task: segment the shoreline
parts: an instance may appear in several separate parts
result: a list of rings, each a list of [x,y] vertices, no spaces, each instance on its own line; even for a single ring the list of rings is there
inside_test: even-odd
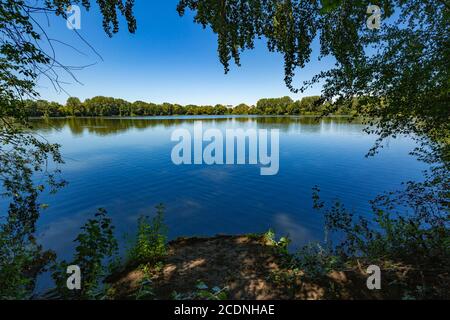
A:
[[[277,242],[267,234],[229,235],[218,235],[210,237],[181,237],[169,242],[167,256],[158,263],[142,263],[130,262],[121,269],[106,278],[105,283],[109,286],[105,298],[113,300],[234,300],[391,300],[410,299],[401,283],[408,283],[411,288],[421,283],[424,276],[437,288],[445,286],[448,280],[448,273],[437,274],[414,269],[407,265],[398,264],[394,267],[390,261],[381,261],[382,281],[380,290],[368,289],[369,276],[367,269],[371,263],[354,258],[343,270],[330,270],[321,275],[307,274],[296,266],[294,255],[287,251],[288,238]],[[445,294],[439,299],[446,299]]]
[[[132,119],[143,120],[147,119],[151,120],[155,119],[156,120],[184,119],[217,119],[240,118],[350,118],[354,117],[359,119],[360,117],[348,114],[332,114],[324,116],[320,114],[311,114],[289,115],[257,115],[251,114],[247,115],[243,114],[236,114],[214,115],[210,115],[206,114],[204,115],[171,115],[149,116],[81,116],[42,117],[29,117],[30,120],[63,119],[117,119],[134,120]]]
[[[217,235],[212,237],[183,237],[168,242],[168,255],[159,263],[152,266],[144,263],[130,262],[122,269],[112,274],[104,281],[110,285],[107,295],[108,299],[167,299],[182,300],[186,299],[229,300],[270,300],[293,299],[297,300],[344,299],[381,299],[381,295],[366,289],[366,276],[356,269],[345,272],[332,271],[323,279],[307,279],[302,271],[290,267],[288,256],[270,240],[263,235]],[[153,292],[150,297],[138,297],[143,290]],[[333,294],[329,291],[331,283],[335,286]]]

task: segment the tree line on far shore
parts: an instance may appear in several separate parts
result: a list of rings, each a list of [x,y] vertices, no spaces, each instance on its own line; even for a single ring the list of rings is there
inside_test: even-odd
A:
[[[164,103],[160,104],[150,103],[142,101],[130,102],[120,99],[109,97],[97,96],[82,102],[78,97],[69,97],[65,105],[55,102],[51,102],[44,100],[28,100],[24,101],[24,110],[28,117],[82,117],[105,116],[160,116],[183,115],[227,115],[231,114],[236,115],[307,115],[322,114],[330,109],[332,114],[355,114],[358,103],[356,99],[337,108],[333,107],[328,103],[324,103],[319,96],[309,96],[296,101],[288,97],[260,99],[256,105],[249,105],[242,103],[233,107],[218,104],[214,106],[208,105],[189,105],[183,106],[178,104]]]

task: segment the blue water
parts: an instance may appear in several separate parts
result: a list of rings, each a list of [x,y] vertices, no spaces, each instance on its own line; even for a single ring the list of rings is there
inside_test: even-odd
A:
[[[60,258],[68,258],[73,254],[74,239],[82,225],[101,207],[107,210],[114,222],[118,238],[123,246],[125,233],[132,234],[135,230],[137,218],[142,214],[153,215],[155,205],[163,203],[166,208],[165,218],[170,238],[181,236],[208,236],[220,233],[233,234],[264,232],[271,228],[279,235],[289,235],[295,248],[308,242],[323,239],[323,221],[320,215],[312,209],[311,188],[318,184],[324,200],[339,199],[357,214],[368,216],[370,209],[369,201],[382,192],[400,188],[402,181],[421,179],[424,166],[408,154],[415,145],[408,137],[389,141],[378,156],[368,158],[364,157],[377,138],[363,132],[364,124],[348,123],[347,118],[328,118],[318,121],[309,117],[280,117],[276,118],[242,117],[158,117],[154,118],[104,119],[58,119],[34,121],[35,129],[50,141],[59,143],[66,163],[61,167],[64,179],[70,183],[55,195],[44,195],[40,201],[51,205],[42,213],[38,226],[38,239],[46,248],[55,250]],[[237,128],[280,129],[280,163],[278,175],[260,176],[260,165],[174,165],[171,159],[171,150],[176,143],[169,140],[173,131],[182,127],[192,132],[195,121],[202,121],[204,129],[215,128],[222,130]]]

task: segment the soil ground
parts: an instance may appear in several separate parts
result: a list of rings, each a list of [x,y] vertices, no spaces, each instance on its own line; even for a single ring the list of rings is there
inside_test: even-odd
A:
[[[344,273],[340,272],[330,273],[322,284],[317,282],[313,283],[304,281],[300,274],[295,274],[285,266],[282,255],[262,237],[220,235],[210,238],[181,238],[169,243],[168,248],[168,254],[161,267],[151,272],[151,283],[154,294],[158,299],[172,299],[175,292],[182,296],[190,295],[195,289],[200,280],[210,288],[217,287],[226,289],[227,299],[254,299],[258,300],[275,299],[322,299],[327,298],[331,282],[334,298],[378,298],[375,294],[366,288],[366,276],[359,272]],[[132,298],[139,289],[146,274],[141,267],[128,267],[127,269],[110,277],[108,281],[112,284],[115,299],[123,299]]]

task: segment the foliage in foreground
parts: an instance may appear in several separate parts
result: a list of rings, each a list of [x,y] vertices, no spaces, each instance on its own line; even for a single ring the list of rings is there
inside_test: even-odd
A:
[[[16,212],[12,210],[8,220],[0,229],[0,300],[9,299],[28,299],[32,298],[37,276],[47,270],[48,266],[55,258],[55,254],[51,251],[45,250],[38,244],[35,235],[23,232],[23,228],[19,227],[20,222],[16,217]]]
[[[350,270],[363,265],[377,265],[386,273],[402,273],[404,276],[396,276],[390,285],[394,285],[404,298],[426,299],[435,298],[449,298],[448,288],[450,284],[448,266],[450,262],[449,199],[448,189],[449,177],[441,175],[439,184],[426,181],[419,183],[409,182],[403,191],[384,194],[372,201],[372,216],[368,219],[361,216],[357,219],[338,201],[328,208],[320,199],[318,188],[315,188],[313,196],[315,209],[322,211],[325,219],[325,240],[323,244],[310,244],[301,249],[295,256],[295,266],[305,272],[305,277],[314,278],[322,278],[330,272]]]
[[[114,236],[114,227],[111,220],[107,215],[105,209],[99,209],[94,218],[87,221],[85,225],[81,228],[82,232],[76,237],[75,241],[77,244],[73,261],[69,262],[63,260],[52,267],[53,271],[52,276],[56,285],[57,297],[65,299],[96,299],[101,293],[99,286],[100,280],[106,276],[111,269],[108,267],[113,265],[118,249],[117,241]],[[75,265],[79,267],[81,271],[81,290],[68,290],[66,283],[68,276],[66,272],[69,265]]]
[[[291,89],[295,67],[304,67],[311,57],[311,45],[317,34],[320,34],[321,56],[333,55],[337,62],[335,68],[318,74],[305,87],[325,79],[322,97],[329,101],[337,97],[344,101],[351,101],[351,96],[366,97],[365,103],[361,104],[358,111],[374,120],[375,129],[367,131],[379,134],[383,138],[400,134],[418,134],[429,147],[428,139],[433,143],[439,160],[449,161],[449,69],[448,65],[449,47],[448,24],[449,8],[446,1],[382,0],[384,18],[399,17],[376,33],[365,30],[366,4],[349,0],[325,1],[256,1],[254,6],[237,6],[235,1],[227,1],[224,6],[218,6],[216,1],[202,0],[181,0],[178,8],[181,15],[187,8],[196,12],[195,21],[212,27],[219,36],[219,56],[227,71],[231,57],[238,63],[241,50],[253,48],[255,39],[264,35],[268,40],[269,50],[282,52],[285,58],[286,83]],[[48,161],[61,162],[57,147],[29,133],[21,107],[24,98],[36,98],[35,83],[38,76],[47,76],[58,86],[58,75],[51,66],[56,65],[70,73],[70,69],[61,65],[50,55],[42,50],[44,37],[36,31],[33,15],[44,12],[62,14],[70,1],[45,1],[41,7],[33,7],[31,1],[0,1],[0,30],[4,36],[0,48],[0,165],[1,180],[12,200],[7,217],[0,230],[0,296],[8,298],[28,298],[31,294],[37,274],[42,273],[52,256],[37,244],[34,236],[35,226],[39,213],[37,194],[44,186],[33,186],[31,176],[35,173],[46,173]],[[447,194],[433,200],[428,199],[429,186],[414,183],[407,186],[412,190],[403,200],[409,201],[414,211],[410,217],[393,216],[392,208],[376,208],[375,229],[369,227],[369,221],[364,220],[354,223],[346,210],[337,204],[326,212],[328,232],[343,231],[345,241],[321,255],[333,266],[337,265],[330,256],[347,261],[351,258],[371,257],[414,265],[448,267],[448,214],[437,218],[427,207],[448,203],[448,183],[446,183]],[[130,31],[134,32],[137,25],[132,13],[133,1],[97,1],[104,16],[103,27],[108,36],[118,31],[118,12],[125,16]],[[350,224],[344,225],[332,217],[341,217]],[[95,1],[81,1],[86,8]]]
[[[412,133],[439,143],[449,143],[449,123],[450,111],[448,94],[450,86],[449,75],[450,38],[448,33],[450,8],[447,0],[381,0],[373,2],[381,9],[381,27],[377,29],[368,28],[368,1],[342,0],[322,0],[314,1],[292,0],[254,0],[250,1],[230,0],[222,2],[207,0],[179,0],[178,13],[184,16],[188,10],[192,11],[194,22],[211,29],[217,35],[218,55],[226,74],[230,69],[232,59],[239,67],[241,54],[246,50],[252,50],[259,39],[264,38],[269,51],[279,53],[284,57],[285,85],[293,92],[302,92],[317,84],[323,84],[321,98],[327,102],[337,101],[336,105],[348,103],[355,96],[365,100],[358,107],[358,115],[369,118],[367,130],[380,136],[379,144],[385,138],[402,134],[408,135]],[[303,69],[309,64],[315,63],[326,57],[334,58],[335,64],[328,69],[321,70],[298,86],[294,84],[297,69]],[[318,43],[319,49],[317,53],[313,43]]]
[[[160,203],[156,208],[156,214],[151,221],[148,216],[141,216],[138,220],[137,234],[132,242],[132,246],[127,250],[127,260],[132,263],[137,263],[154,264],[161,260],[166,255],[167,229],[163,222],[164,216],[164,206]]]
[[[52,193],[65,184],[64,180],[60,179],[58,168],[49,173],[48,168],[51,163],[54,168],[63,161],[58,149],[58,145],[49,143],[40,137],[35,136],[24,127],[9,119],[2,119],[2,102],[0,102],[0,181],[2,185],[0,197],[11,199],[6,214],[0,215],[0,298],[10,298],[25,299],[30,297],[35,285],[35,279],[37,275],[45,271],[49,264],[54,258],[54,253],[43,248],[37,243],[35,235],[37,221],[45,205],[38,202],[39,195],[45,190]],[[44,183],[36,184],[36,177],[40,177]]]
[[[227,287],[221,288],[216,286],[211,288],[206,284],[202,281],[198,280],[195,289],[191,292],[187,294],[182,294],[175,292],[172,293],[172,299],[175,300],[227,300]]]
[[[104,209],[99,209],[94,218],[89,220],[81,229],[82,231],[75,240],[77,244],[75,257],[71,262],[63,261],[56,263],[52,266],[52,274],[56,287],[45,295],[46,298],[69,299],[104,299],[111,295],[110,288],[101,282],[108,276],[123,267],[121,260],[118,255],[118,245],[114,233],[114,227],[111,220]],[[127,252],[127,259],[126,264],[140,264],[145,274],[149,274],[148,268],[157,264],[164,256],[166,252],[166,240],[164,220],[164,208],[161,203],[157,208],[156,216],[150,221],[148,216],[139,217],[137,231],[133,245]],[[79,265],[82,274],[81,281],[81,290],[68,290],[66,284],[68,276],[66,270],[69,265]],[[150,276],[145,276],[136,295],[137,299],[153,297]]]
[[[11,299],[26,299],[32,297],[37,275],[46,271],[55,258],[53,252],[45,250],[37,243],[35,235],[36,227],[42,205],[38,201],[39,194],[45,190],[52,192],[65,184],[60,178],[58,165],[64,163],[59,150],[59,145],[51,143],[34,132],[27,121],[27,115],[24,111],[24,99],[37,99],[36,82],[39,77],[48,78],[56,89],[61,89],[59,70],[63,70],[71,76],[73,68],[63,65],[57,61],[53,49],[53,39],[48,38],[44,28],[38,23],[37,15],[54,14],[65,17],[65,9],[72,4],[80,4],[88,10],[95,1],[83,0],[50,0],[46,1],[6,0],[0,2],[0,167],[1,197],[9,198],[10,202],[7,212],[2,212],[0,219],[0,298]],[[127,19],[129,32],[135,32],[136,22],[133,16],[133,1],[96,1],[103,15],[103,29],[110,36],[118,31],[119,12]]]

